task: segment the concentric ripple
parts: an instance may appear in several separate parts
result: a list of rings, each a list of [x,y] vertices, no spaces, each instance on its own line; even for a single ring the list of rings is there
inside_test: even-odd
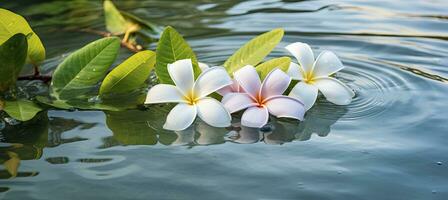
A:
[[[423,90],[427,90],[433,86],[423,77],[410,73],[397,65],[385,60],[367,57],[364,54],[360,55],[342,52],[336,52],[340,57],[346,68],[335,74],[336,78],[346,83],[355,91],[356,95],[352,102],[348,105],[344,106],[335,105],[325,100],[324,95],[320,95],[315,105],[307,114],[307,118],[314,118],[345,121],[347,122],[362,119],[372,119],[386,117],[404,117],[403,112],[394,112],[397,110],[406,110],[410,109],[419,110],[418,102],[423,102],[428,96],[418,94]],[[212,37],[208,39],[194,40],[190,42],[198,55],[200,61],[213,65],[222,65],[229,56],[242,45],[259,33],[242,33],[239,35],[232,34],[232,35]],[[271,53],[270,57],[289,56],[288,52],[284,51],[281,47],[288,43],[281,43],[278,48]],[[410,120],[417,120],[425,117],[430,112],[422,112],[418,118],[407,118],[405,121],[412,123]],[[324,43],[327,41],[317,38],[312,39],[317,44]],[[322,50],[318,49],[315,53],[316,55]]]

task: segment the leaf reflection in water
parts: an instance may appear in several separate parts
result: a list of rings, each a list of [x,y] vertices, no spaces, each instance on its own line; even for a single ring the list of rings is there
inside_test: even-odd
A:
[[[68,119],[56,117],[48,118],[47,113],[42,111],[31,120],[15,125],[7,124],[5,128],[1,130],[0,161],[4,168],[0,170],[0,179],[6,179],[10,178],[36,176],[40,172],[32,171],[21,172],[19,168],[22,160],[37,160],[41,158],[43,154],[44,148],[59,146],[61,144],[86,140],[85,138],[81,138],[76,136],[71,138],[63,138],[62,134],[77,128],[82,129],[89,129],[95,126],[95,123],[88,123],[82,122],[72,119]],[[51,158],[46,158],[46,161],[52,164],[65,164],[69,162],[69,158],[59,159]]]
[[[38,175],[38,172],[33,171],[21,172],[19,170],[20,164],[22,160],[35,160],[41,158],[43,150],[47,143],[48,131],[48,120],[46,112],[40,113],[30,121],[24,122],[18,125],[7,125],[1,132],[3,145],[0,148],[0,162],[3,166],[3,169],[0,169],[0,179],[5,179],[19,177],[29,177]]]

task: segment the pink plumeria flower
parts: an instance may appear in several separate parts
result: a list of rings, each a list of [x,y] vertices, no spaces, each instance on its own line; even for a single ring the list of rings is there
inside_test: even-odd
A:
[[[230,126],[231,117],[229,113],[220,102],[206,96],[232,83],[231,79],[223,67],[214,67],[204,70],[195,81],[191,59],[180,60],[168,65],[168,72],[175,85],[165,84],[159,84],[152,87],[148,92],[145,104],[166,103],[179,103],[168,114],[164,129],[173,130],[177,131],[186,129],[193,123],[197,115],[205,122],[211,126],[220,127],[226,127]]]
[[[305,112],[304,106],[302,102],[294,98],[282,95],[288,87],[292,79],[285,73],[279,69],[275,69],[270,72],[262,83],[261,82],[257,72],[253,66],[247,65],[234,73],[234,78],[245,92],[243,93],[228,93],[223,97],[222,102],[231,114],[232,113],[248,108],[243,114],[241,119],[241,123],[243,126],[260,128],[268,122],[269,117],[269,113],[277,117],[287,117],[302,120]]]
[[[230,93],[239,93],[244,92],[244,91],[235,79],[233,79],[232,82],[232,84],[225,87],[217,91],[217,93],[221,95],[222,96],[224,96]]]
[[[217,93],[221,95],[222,96],[224,96],[229,93],[236,93],[243,92],[242,88],[241,88],[237,82],[238,81],[232,80],[232,84],[224,87],[221,89],[217,90]],[[206,63],[199,62],[199,66],[202,71],[206,70],[211,67],[208,66],[210,65],[204,64]]]
[[[329,51],[322,51],[315,61],[314,59],[314,55],[309,45],[304,43],[296,42],[298,43],[293,43],[285,47],[298,61],[300,65],[292,62],[288,70],[288,73],[293,79],[301,81],[293,88],[289,95],[290,96],[299,99],[303,101],[307,110],[311,108],[317,99],[318,91],[321,91],[327,100],[338,105],[346,105],[350,103],[355,94],[350,88],[340,81],[329,76],[344,68],[343,64],[333,52]]]

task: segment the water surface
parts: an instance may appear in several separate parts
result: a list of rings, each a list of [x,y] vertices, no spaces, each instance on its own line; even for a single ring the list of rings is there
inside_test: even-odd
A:
[[[286,199],[448,199],[448,108],[447,104],[448,92],[448,8],[444,0],[420,1],[290,1],[286,0],[228,1],[115,1],[119,8],[161,25],[171,25],[181,32],[192,46],[200,61],[219,66],[237,49],[252,37],[280,26],[287,31],[284,39],[268,58],[289,54],[282,48],[291,42],[308,42],[316,53],[326,50],[335,51],[346,67],[336,76],[356,91],[355,100],[348,106],[335,106],[320,96],[316,105],[307,114],[304,122],[272,118],[268,126],[261,130],[241,127],[236,116],[233,126],[225,129],[211,127],[198,120],[192,128],[179,132],[163,131],[161,127],[170,106],[155,106],[146,111],[107,112],[95,111],[64,111],[52,110],[42,113],[31,122],[21,123],[9,119],[1,121],[0,140],[0,161],[4,164],[0,174],[0,197],[6,199]],[[104,30],[101,1],[70,1],[16,0],[1,2],[0,6],[10,9],[25,16],[44,42],[49,56],[43,67],[45,73],[50,73],[65,55],[100,37],[76,30],[83,28]],[[123,48],[117,64],[132,54]],[[27,83],[39,89],[39,83]]]

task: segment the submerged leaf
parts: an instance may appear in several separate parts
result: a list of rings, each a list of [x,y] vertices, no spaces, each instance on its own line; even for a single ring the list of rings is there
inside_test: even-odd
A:
[[[38,105],[31,101],[27,100],[19,100],[15,101],[6,101],[4,106],[4,110],[7,114],[15,119],[22,121],[27,121],[33,118],[36,114],[42,110]]]
[[[137,24],[140,28],[137,32],[141,34],[139,35],[149,38],[160,38],[160,35],[163,31],[163,29],[158,26],[157,25],[140,18],[130,13],[122,11],[120,11],[120,12],[128,22],[129,23]]]
[[[132,56],[119,65],[108,74],[102,83],[99,92],[100,96],[130,92],[142,87],[142,86],[147,79],[156,61],[156,57],[154,52],[147,50],[136,53]]]
[[[275,47],[281,40],[284,34],[284,29],[275,29],[271,31],[258,36],[254,38],[247,43],[237,51],[229,58],[227,60],[224,64],[224,66],[230,74],[237,70],[246,65],[251,65],[255,66],[263,60]]]
[[[12,12],[8,10],[0,8],[0,44],[4,42],[14,35],[18,33],[22,33],[26,35],[33,33],[28,39],[28,45],[27,62],[36,65],[40,64],[45,58],[45,49],[41,41],[37,35],[31,28],[27,22],[23,17]]]
[[[28,45],[26,36],[22,33],[18,33],[10,38],[0,46],[0,92],[7,90],[11,86],[15,84],[18,77],[25,63],[27,54]]]
[[[122,16],[120,12],[110,0],[105,0],[103,4],[105,19],[106,23],[106,27],[108,31],[114,34],[122,34],[126,32],[128,24],[124,17]]]
[[[195,78],[199,75],[201,70],[198,65],[198,62],[194,53],[192,49],[180,34],[173,28],[168,26],[164,31],[159,41],[156,52],[157,56],[157,60],[155,70],[158,77],[161,83],[174,84],[170,77],[167,69],[167,65],[173,63],[178,60],[187,59],[191,59],[193,64],[193,69],[195,73]]]
[[[110,37],[108,38],[104,38],[93,42],[78,50],[70,55],[58,66],[53,74],[51,88],[54,96],[63,99],[73,99],[80,95],[81,95],[90,90],[103,78],[111,64],[113,63],[117,56],[120,45],[120,40],[116,37]]]
[[[275,68],[281,69],[282,71],[287,72],[288,69],[291,62],[291,59],[288,57],[282,57],[278,58],[275,58],[267,61],[257,66],[256,69],[259,74],[261,79],[263,80],[269,73],[270,72]]]

